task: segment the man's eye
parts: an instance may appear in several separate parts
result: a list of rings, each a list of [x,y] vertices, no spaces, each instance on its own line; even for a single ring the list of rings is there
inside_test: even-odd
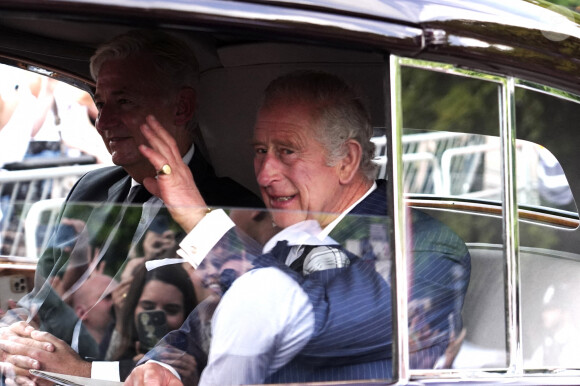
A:
[[[281,149],[280,152],[282,155],[289,155],[294,154],[294,151],[290,149]]]
[[[125,105],[130,104],[133,102],[129,99],[125,98],[122,98],[117,101],[117,103],[120,105]]]
[[[256,148],[255,150],[256,154],[266,154],[267,152],[268,151],[264,148]]]

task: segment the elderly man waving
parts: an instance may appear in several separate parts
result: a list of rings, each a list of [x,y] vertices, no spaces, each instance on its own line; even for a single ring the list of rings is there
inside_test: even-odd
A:
[[[372,129],[368,115],[357,97],[343,81],[332,75],[314,72],[298,72],[276,79],[268,87],[256,121],[253,140],[255,173],[263,199],[277,225],[285,229],[268,242],[262,252],[248,251],[254,268],[234,281],[224,295],[213,317],[208,363],[201,375],[200,383],[211,385],[384,378],[391,377],[391,304],[389,282],[378,273],[378,267],[389,260],[386,236],[387,210],[386,181],[374,181]],[[432,367],[461,328],[461,308],[469,280],[470,258],[463,241],[445,225],[421,212],[412,211],[413,254],[410,283],[411,344],[411,365],[415,368]],[[148,190],[164,199],[173,217],[189,234],[181,244],[181,254],[196,267],[208,253],[238,237],[233,224],[221,210],[208,211],[189,171],[179,158],[174,141],[154,118],[149,117],[142,129],[152,147],[141,146],[140,150],[158,170],[170,164],[173,174],[143,181]],[[150,361],[134,369],[127,384],[137,384],[154,379],[167,384],[179,383],[178,374],[169,363]],[[175,339],[167,341],[182,341],[192,334],[187,320]]]

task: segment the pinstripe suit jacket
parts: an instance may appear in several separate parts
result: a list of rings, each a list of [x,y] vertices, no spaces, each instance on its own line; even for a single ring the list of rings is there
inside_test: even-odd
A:
[[[378,188],[351,211],[350,216],[344,219],[331,233],[331,237],[341,244],[355,250],[360,257],[351,256],[350,267],[313,272],[305,278],[282,265],[278,266],[298,281],[310,298],[315,314],[315,332],[298,356],[267,379],[265,383],[298,382],[392,378],[392,324],[391,291],[389,283],[389,270],[380,267],[390,260],[388,255],[386,182],[378,180]],[[409,278],[409,306],[411,368],[432,368],[438,358],[442,356],[451,338],[462,330],[461,309],[469,281],[470,269],[470,257],[464,242],[448,227],[422,212],[413,210],[410,240],[412,259]],[[270,260],[262,263],[256,260],[255,265],[265,266],[279,264]]]
[[[351,264],[348,268],[334,269],[315,272],[305,277],[289,269],[284,263],[288,250],[276,250],[256,258],[253,263],[256,268],[275,266],[294,278],[303,288],[309,297],[315,313],[315,332],[302,352],[289,363],[267,379],[266,383],[383,378],[391,377],[392,326],[390,285],[388,280],[390,257],[388,253],[386,181],[378,181],[378,188],[351,211],[350,215],[341,221],[331,234],[332,238],[350,249]],[[450,336],[461,329],[461,308],[469,280],[470,258],[465,244],[450,228],[422,212],[412,210],[412,261],[410,283],[410,306],[412,347],[411,364],[413,368],[430,368],[443,353],[448,344]],[[145,360],[162,358],[163,346],[167,344],[196,356],[199,372],[203,369],[208,357],[200,345],[199,314],[194,311],[180,329],[169,334],[160,345],[146,356]],[[238,235],[232,231],[224,236],[221,242],[231,243]]]

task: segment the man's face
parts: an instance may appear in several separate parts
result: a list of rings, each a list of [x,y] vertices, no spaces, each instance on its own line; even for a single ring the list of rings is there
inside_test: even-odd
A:
[[[261,110],[258,115],[254,132],[254,168],[263,199],[267,207],[272,210],[273,219],[276,225],[284,228],[304,220],[313,218],[317,214],[312,212],[339,212],[341,203],[338,173],[338,166],[327,166],[327,151],[315,138],[311,120],[309,106],[302,104],[288,104],[278,103]]]
[[[135,55],[124,59],[111,59],[103,63],[98,74],[95,97],[95,102],[99,111],[96,123],[96,127],[112,157],[112,161],[117,165],[127,168],[151,168],[147,160],[143,157],[138,149],[138,145],[147,143],[140,130],[140,125],[144,123],[146,115],[153,114],[168,131],[175,136],[178,134],[173,119],[176,109],[177,95],[171,96],[167,90],[161,90],[157,81],[156,71],[148,57],[143,55]]]
[[[82,291],[86,291],[86,298],[80,299],[81,304],[88,312],[82,316],[88,326],[93,330],[105,331],[111,319],[111,311],[113,304],[111,292],[118,286],[117,282],[108,276],[102,275],[97,275],[88,279]],[[106,292],[108,293],[101,299],[102,294]]]

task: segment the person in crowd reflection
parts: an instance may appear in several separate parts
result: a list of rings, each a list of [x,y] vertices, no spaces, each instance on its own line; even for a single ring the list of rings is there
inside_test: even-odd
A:
[[[547,367],[574,368],[578,366],[578,358],[580,354],[579,311],[570,305],[577,292],[577,286],[566,283],[557,283],[547,286],[542,300],[541,327],[538,336],[544,337],[539,345],[533,352],[532,357],[526,362],[526,367]]]
[[[222,285],[220,278],[224,268],[228,268],[228,265],[239,263],[241,264],[235,268],[239,275],[247,270],[248,261],[245,257],[245,250],[223,243],[218,246],[209,252],[205,259],[194,269],[192,265],[187,262],[185,265],[193,280],[199,300],[201,301],[210,296],[216,295],[221,296],[222,292]],[[237,208],[229,211],[229,217],[236,225],[235,229],[241,232],[241,237],[248,241],[249,244],[257,242],[261,246],[280,230],[272,221],[272,217],[268,211],[255,209],[241,209]],[[223,265],[230,261],[225,267]]]
[[[177,244],[176,238],[180,232],[171,222],[170,216],[166,215],[157,215],[145,233],[141,241],[135,250],[135,258],[140,258],[145,261],[156,259],[164,255],[171,250],[175,251]]]
[[[218,253],[210,253],[207,257],[197,268],[193,268],[190,263],[183,263],[188,266],[185,268],[189,271],[193,281],[196,286],[196,293],[199,293],[199,299],[202,300],[213,295],[222,295],[219,279],[220,269],[224,258]]]
[[[120,322],[112,333],[107,352],[104,356],[106,360],[121,361],[121,376],[130,372],[147,349],[154,346],[161,337],[155,334],[178,329],[196,305],[197,301],[192,283],[186,271],[179,265],[162,266],[148,271],[144,265],[139,265],[134,271],[132,284],[126,293],[124,305],[116,319]],[[140,313],[145,311],[162,311],[164,315],[164,323],[156,325],[151,320],[149,325],[145,324],[140,326],[150,327],[153,340],[149,339],[144,342],[140,342],[138,331]]]
[[[247,256],[254,268],[242,275],[227,288],[213,315],[211,343],[205,369],[198,359],[201,372],[200,385],[304,382],[384,378],[392,377],[391,291],[389,278],[380,275],[376,266],[389,261],[387,231],[388,218],[386,180],[375,181],[374,146],[370,140],[373,131],[369,117],[356,94],[338,77],[320,72],[296,72],[277,78],[268,87],[255,124],[253,141],[255,174],[266,206],[270,209],[274,223],[283,229],[261,248],[245,243]],[[409,289],[410,300],[423,299],[419,317],[413,317],[410,334],[414,339],[410,367],[434,366],[438,358],[444,355],[452,337],[461,334],[461,309],[469,281],[470,257],[464,242],[447,226],[420,211],[411,210],[409,214],[411,239],[409,243],[410,268]],[[174,156],[175,142],[152,116],[141,129],[151,145],[139,148],[157,169],[169,164],[176,173],[143,180],[146,187],[163,198],[172,216],[189,233],[181,243],[179,253],[196,267],[209,251],[220,254],[241,237],[241,232],[222,210],[208,211],[184,208],[203,207],[203,200],[182,162]],[[178,384],[181,374],[160,356],[166,347],[172,346],[193,354],[198,350],[197,316],[194,310],[180,330],[167,335],[159,345],[147,355],[126,381],[126,385],[157,384]]]
[[[7,379],[23,382],[30,382],[29,369],[40,369],[73,375],[120,380],[118,363],[91,361],[98,356],[98,347],[83,325],[78,336],[78,342],[73,342],[73,331],[78,319],[71,308],[66,305],[50,285],[55,276],[63,277],[69,267],[69,257],[78,249],[87,249],[87,272],[77,277],[81,281],[99,267],[106,274],[116,276],[156,215],[165,213],[164,202],[157,197],[153,197],[141,186],[145,178],[154,178],[161,173],[170,174],[170,169],[155,169],[137,148],[148,142],[139,129],[148,114],[156,116],[179,145],[174,149],[198,185],[200,195],[209,206],[263,207],[261,200],[248,190],[229,178],[217,176],[199,150],[204,140],[198,136],[196,113],[198,75],[198,66],[194,53],[184,41],[159,31],[137,30],[119,36],[100,46],[91,59],[91,73],[96,82],[95,100],[98,111],[96,129],[116,166],[106,167],[88,173],[80,179],[72,189],[57,219],[75,219],[84,221],[88,242],[81,242],[77,239],[70,253],[57,242],[52,242],[40,259],[37,267],[34,291],[18,303],[29,314],[38,312],[35,317],[40,319],[42,331],[35,330],[25,322],[2,319],[5,326],[0,329],[0,361],[8,363],[1,369]],[[60,234],[71,229],[58,224],[51,240],[68,239]],[[78,353],[71,349],[71,343],[78,348]]]
[[[112,320],[112,309],[113,303],[112,296],[112,292],[117,286],[117,282],[109,276],[99,273],[94,273],[74,292],[68,301],[79,319],[87,329],[95,341],[99,343],[102,341],[108,326]]]

